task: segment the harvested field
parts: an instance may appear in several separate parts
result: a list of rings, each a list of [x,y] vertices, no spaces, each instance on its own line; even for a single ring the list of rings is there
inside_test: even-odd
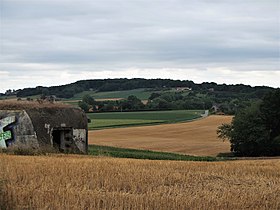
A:
[[[280,209],[280,160],[250,160],[222,162],[189,162],[134,160],[130,159],[96,158],[85,156],[64,155],[54,156],[16,156],[0,154],[0,205],[0,209],[272,209]]]
[[[229,142],[224,142],[218,138],[216,133],[217,127],[223,123],[227,123],[231,122],[232,118],[231,116],[210,116],[203,119],[185,123],[168,124],[153,126],[107,129],[105,130],[89,131],[89,144],[93,144],[126,148],[145,149],[149,150],[173,152],[182,153],[191,155],[208,156],[215,156],[220,153],[230,152],[230,146]]]

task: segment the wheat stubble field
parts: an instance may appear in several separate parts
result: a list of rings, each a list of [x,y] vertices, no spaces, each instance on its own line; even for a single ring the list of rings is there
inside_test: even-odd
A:
[[[126,148],[145,149],[149,150],[162,151],[181,153],[192,155],[207,156],[215,156],[220,153],[225,153],[230,151],[230,146],[229,142],[224,142],[217,138],[217,134],[216,133],[217,127],[223,123],[230,123],[233,117],[229,116],[218,116],[213,115],[206,118],[185,123],[167,124],[152,126],[122,128],[118,128],[101,130],[89,131],[89,144],[93,144]]]
[[[245,160],[222,162],[202,162],[158,161],[124,159],[67,155],[49,156],[14,156],[1,154],[0,159],[1,190],[0,203],[3,208],[10,209],[280,209],[280,160]]]
[[[203,162],[125,159],[79,155],[54,154],[45,156],[20,156],[0,154],[0,209],[144,209],[260,209],[280,209],[280,159],[223,161],[217,162]],[[119,131],[122,138],[127,136],[127,140],[123,142],[125,147],[130,147],[129,143],[132,137],[139,133],[141,138],[135,141],[139,145],[147,145],[152,150],[175,151],[189,154],[212,155],[229,150],[229,144],[217,139],[216,134],[217,126],[222,123],[229,122],[232,118],[221,116],[211,116],[204,119],[186,123],[118,129],[107,129],[107,135],[119,136],[113,131]],[[126,136],[121,132],[130,130]],[[102,131],[94,131],[91,135],[96,133]]]

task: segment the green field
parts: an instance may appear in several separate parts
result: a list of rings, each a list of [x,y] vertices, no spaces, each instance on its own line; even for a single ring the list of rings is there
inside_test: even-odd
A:
[[[89,113],[87,114],[91,121],[89,124],[89,129],[97,129],[117,127],[124,127],[142,125],[147,125],[167,123],[173,123],[187,121],[195,119],[200,117],[200,115],[205,111],[199,110],[173,110],[171,111],[155,111],[133,112],[120,112],[98,113]]]
[[[133,95],[143,101],[148,100],[152,93],[158,93],[173,92],[177,92],[175,88],[166,89],[162,90],[156,90],[149,88],[140,88],[142,89],[138,89],[119,91],[97,92],[98,91],[84,91],[80,93],[76,94],[71,98],[63,100],[63,103],[69,104],[74,106],[78,106],[78,101],[81,101],[84,95],[88,95],[92,96],[95,100],[105,100],[122,99],[126,99],[130,96]],[[181,94],[183,95],[188,95],[190,91],[186,91]]]
[[[142,100],[146,100],[150,97],[151,93],[155,92],[157,92],[151,89],[133,89],[135,90],[117,91],[102,92],[90,91],[86,91],[73,95],[75,96],[69,99],[70,100],[81,100],[83,96],[87,94],[91,95],[94,99],[105,99],[122,98],[126,98],[131,95],[133,95]]]
[[[89,145],[88,152],[89,155],[100,156],[105,156],[121,158],[145,159],[154,160],[171,160],[192,161],[215,161],[222,160],[222,158],[210,157],[191,156],[173,153],[163,152],[159,152],[147,150],[141,150],[133,149],[121,148],[105,146],[95,145]]]

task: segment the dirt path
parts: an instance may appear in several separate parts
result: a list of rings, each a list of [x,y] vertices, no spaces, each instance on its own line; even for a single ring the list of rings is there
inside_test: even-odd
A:
[[[228,123],[232,120],[232,116],[210,116],[203,119],[185,123],[169,124],[153,126],[107,129],[105,130],[89,131],[89,144],[94,144],[127,148],[145,149],[161,151],[175,152],[193,155],[214,156],[222,152],[230,152],[230,146],[228,142],[224,142],[218,138],[216,133],[217,127],[223,123]]]

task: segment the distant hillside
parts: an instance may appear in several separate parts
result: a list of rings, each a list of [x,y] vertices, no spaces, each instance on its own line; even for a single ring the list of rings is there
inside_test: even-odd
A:
[[[111,79],[85,80],[61,86],[28,88],[14,91],[9,90],[3,95],[0,98],[16,99],[27,98],[27,100],[32,100],[38,98],[60,100],[75,106],[79,106],[87,112],[94,110],[99,112],[116,111],[132,111],[155,110],[203,110],[207,109],[214,113],[225,114],[234,114],[241,109],[259,101],[269,92],[276,89],[269,87],[253,87],[241,84],[237,85],[230,85],[205,82],[201,84],[197,84],[192,81],[185,80],[155,79],[142,79],[137,78],[133,79]],[[93,99],[87,101],[82,100],[90,97]]]
[[[49,87],[45,87],[39,86],[35,88],[27,88],[21,89],[16,91],[16,97],[27,97],[35,95],[54,95],[60,98],[72,98],[74,95],[82,92],[91,90],[92,91],[102,92],[109,91],[115,91],[130,90],[142,88],[151,88],[155,90],[160,90],[168,88],[175,88],[186,87],[190,88],[195,91],[203,92],[207,91],[219,93],[224,97],[227,93],[242,94],[248,95],[251,98],[259,98],[269,91],[274,88],[264,86],[260,87],[252,87],[248,85],[232,85],[220,84],[205,82],[201,84],[196,84],[192,81],[186,80],[154,79],[146,79],[137,78],[133,79],[106,79],[86,80],[78,81],[74,83],[58,86]]]

